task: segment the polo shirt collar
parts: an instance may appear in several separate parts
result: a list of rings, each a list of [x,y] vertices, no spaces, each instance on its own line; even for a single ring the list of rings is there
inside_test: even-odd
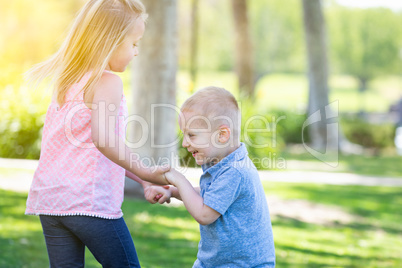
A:
[[[238,148],[230,154],[222,159],[221,161],[214,165],[212,162],[204,164],[201,166],[203,171],[203,175],[207,173],[212,174],[224,166],[228,163],[230,163],[238,161],[242,159],[246,156],[248,155],[248,153],[246,147],[244,143],[240,143],[240,144],[239,148]]]

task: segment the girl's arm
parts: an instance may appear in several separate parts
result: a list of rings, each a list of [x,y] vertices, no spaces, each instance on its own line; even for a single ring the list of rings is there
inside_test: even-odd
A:
[[[175,186],[172,190],[172,196],[182,200],[186,208],[196,221],[202,225],[206,225],[210,224],[214,222],[222,215],[216,211],[203,203],[203,199],[200,195],[199,188],[195,189],[191,184],[182,174],[172,168],[170,171],[165,174],[169,182]]]
[[[135,181],[141,185],[144,189],[147,187],[152,185],[152,183],[145,181],[141,179],[137,176],[131,172],[127,170],[126,171],[125,176],[126,176],[131,179]]]
[[[141,164],[141,160],[130,148],[126,146],[124,140],[115,134],[118,120],[118,114],[123,91],[123,85],[120,77],[112,73],[105,72],[102,76],[96,88],[91,105],[92,109],[91,118],[91,138],[97,149],[109,159],[126,170],[143,179],[150,182],[163,185],[168,183],[163,174],[171,168],[158,166],[154,167],[145,167]]]

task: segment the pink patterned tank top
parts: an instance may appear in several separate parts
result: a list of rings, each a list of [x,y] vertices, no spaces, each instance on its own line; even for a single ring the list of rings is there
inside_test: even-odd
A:
[[[110,219],[116,219],[122,217],[121,205],[124,197],[124,188],[125,170],[105,157],[94,145],[91,138],[91,111],[84,103],[83,94],[81,90],[90,77],[90,72],[82,78],[80,82],[72,86],[67,93],[65,103],[60,109],[57,103],[53,101],[50,105],[47,112],[44,126],[39,164],[34,176],[27,200],[26,215],[54,215],[58,216],[77,215],[91,216]],[[125,140],[125,128],[124,119],[127,115],[127,108],[125,98],[123,94],[119,110],[118,125],[118,135]]]

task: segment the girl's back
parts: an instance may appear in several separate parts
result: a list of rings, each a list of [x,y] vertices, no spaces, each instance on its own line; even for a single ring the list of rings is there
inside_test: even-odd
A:
[[[43,133],[41,155],[38,168],[35,173],[27,204],[26,214],[65,215],[78,215],[95,216],[105,218],[120,218],[122,213],[120,208],[123,200],[123,191],[125,170],[105,157],[94,145],[91,138],[91,110],[85,104],[82,89],[90,77],[91,73],[87,73],[79,82],[70,87],[66,94],[64,105],[60,108],[56,101],[52,101],[47,112]],[[125,135],[124,119],[127,115],[127,109],[125,99],[123,94],[119,110],[117,135],[124,139]],[[98,110],[106,108],[99,105]]]

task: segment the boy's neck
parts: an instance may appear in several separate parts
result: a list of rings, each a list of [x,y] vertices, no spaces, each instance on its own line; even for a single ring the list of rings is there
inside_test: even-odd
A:
[[[240,142],[238,142],[238,143],[232,146],[229,146],[228,148],[224,148],[228,150],[222,151],[222,154],[218,157],[214,158],[217,160],[210,163],[213,165],[215,165],[221,161],[226,157],[235,151],[240,147]],[[218,160],[220,161],[217,161]]]
[[[225,157],[229,155],[239,148],[240,147],[240,143],[237,144],[232,147],[229,147],[226,155],[225,156]]]

